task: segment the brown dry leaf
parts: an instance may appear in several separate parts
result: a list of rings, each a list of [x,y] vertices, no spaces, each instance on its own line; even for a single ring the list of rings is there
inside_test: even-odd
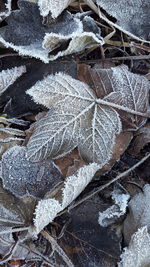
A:
[[[61,158],[54,161],[55,163],[61,171],[64,177],[72,175],[81,167],[85,165],[85,161],[82,160],[77,149],[74,149],[72,152],[65,156]]]
[[[109,170],[110,170],[117,160],[119,160],[121,156],[125,151],[129,145],[133,137],[133,133],[128,131],[127,131],[120,133],[116,138],[116,142],[113,148],[112,153],[112,157],[108,163],[101,169],[99,170],[99,174],[102,174]]]
[[[98,97],[110,102],[121,105],[122,106],[127,107],[133,110],[144,113],[147,112],[148,106],[148,100],[150,85],[147,79],[143,76],[131,73],[126,65],[121,65],[116,67],[106,68],[101,68],[101,65],[96,65],[92,68],[83,64],[78,66],[78,78],[83,81],[90,85],[95,91]],[[117,110],[125,123],[129,126],[133,128],[141,126],[145,123],[145,118],[134,115],[132,115],[127,112]]]
[[[142,149],[143,149],[146,144],[150,143],[150,123],[147,123],[144,127],[140,128],[136,133],[135,138],[132,143],[131,147],[129,151],[132,154],[136,155],[141,152],[139,151]]]

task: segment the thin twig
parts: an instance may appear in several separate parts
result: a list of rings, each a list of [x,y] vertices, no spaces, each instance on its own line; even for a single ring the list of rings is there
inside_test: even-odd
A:
[[[4,234],[11,233],[19,232],[29,230],[29,227],[24,227],[20,228],[17,228],[9,230],[11,229],[7,230],[5,230],[0,232],[0,235]]]
[[[134,170],[150,157],[150,153],[144,157],[137,163],[129,169],[124,172],[120,174],[116,177],[106,184],[102,186],[96,191],[89,195],[87,195],[87,196],[76,203],[68,208],[68,210],[70,210],[74,208],[85,201],[91,198],[97,194],[101,191],[103,190],[115,182],[122,178],[126,176],[131,172]]]
[[[58,244],[55,239],[46,232],[47,231],[42,230],[40,233],[43,237],[49,241],[51,245],[53,250],[57,252],[62,258],[68,267],[74,267],[74,265],[66,254],[63,250]]]

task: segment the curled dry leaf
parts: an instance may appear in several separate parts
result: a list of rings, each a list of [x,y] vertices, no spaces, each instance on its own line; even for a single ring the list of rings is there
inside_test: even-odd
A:
[[[126,209],[128,205],[128,201],[130,197],[128,193],[120,186],[119,185],[117,189],[116,187],[112,193],[112,200],[113,200],[115,204],[110,207],[104,211],[103,212],[99,212],[99,216],[98,221],[101,226],[106,227],[111,224],[115,223],[118,219],[126,213]]]
[[[98,65],[92,68],[84,64],[80,64],[82,65],[78,65],[78,73],[79,79],[90,84],[93,89],[96,93],[99,98],[103,98],[108,101],[112,102],[136,111],[142,113],[146,113],[148,109],[148,102],[150,85],[146,78],[143,76],[135,74],[129,71],[127,65],[121,65],[116,67],[106,68],[102,68]],[[124,122],[128,122],[128,128],[132,128],[129,123],[133,123],[138,127],[142,125],[146,120],[144,118],[124,112],[118,110],[119,113]],[[79,74],[82,73],[82,75]]]
[[[130,239],[133,233],[135,233],[140,227],[147,226],[148,230],[150,230],[150,215],[149,211],[150,195],[150,185],[148,184],[144,186],[144,192],[139,193],[134,196],[130,201],[128,205],[129,209],[129,213],[126,218],[123,225],[123,231],[124,239],[127,245],[130,241]]]
[[[26,1],[19,1],[18,3],[20,10],[14,11],[11,12],[10,16],[6,19],[8,24],[0,29],[0,42],[5,46],[13,49],[18,52],[22,55],[33,57],[40,59],[46,63],[57,58],[57,57],[84,50],[86,48],[92,47],[96,45],[103,44],[104,41],[100,34],[100,31],[96,24],[92,18],[86,18],[82,23],[82,20],[76,16],[66,11],[60,16],[56,19],[50,18],[50,21],[45,24],[43,23],[43,19],[40,15],[39,9],[37,4],[32,2]],[[90,29],[94,30],[93,29],[93,23],[96,31],[92,32],[89,30],[84,29],[86,25],[85,24],[89,25],[89,19],[91,24]]]
[[[62,178],[60,173],[58,169],[54,163],[50,160],[44,161],[38,163],[34,163],[27,160],[25,155],[26,153],[26,147],[14,146],[5,152],[2,157],[2,175],[3,187],[8,190],[16,196],[19,197],[32,196],[37,198],[41,198],[48,192],[49,192],[57,186],[62,182]]]
[[[34,221],[35,229],[35,234],[38,234],[45,226],[51,222],[52,222],[59,212],[65,209],[71,202],[77,198],[77,197],[84,189],[89,183],[99,168],[99,165],[95,163],[92,163],[88,165],[80,168],[75,175],[70,176],[66,178],[63,189],[61,189],[61,196],[62,200],[58,200],[54,198],[42,199],[44,200],[39,201],[36,207],[35,212],[35,217]]]
[[[122,254],[121,255],[121,260],[118,265],[118,267],[139,267],[150,266],[150,236],[148,232],[147,226],[143,227],[138,229],[138,230],[132,237],[128,248],[125,248]]]
[[[146,0],[135,0],[129,1],[131,0],[126,0],[118,1],[120,0],[115,1],[111,0],[103,1],[105,0],[96,0],[96,3],[102,8],[110,15],[116,18],[117,20],[117,24],[121,26],[123,30],[125,30],[133,34],[139,36],[137,37],[148,39],[150,35],[150,30],[149,32],[150,27],[149,14],[150,3]]]
[[[63,156],[70,152],[77,146],[80,154],[83,159],[89,162],[97,162],[102,167],[108,162],[111,157],[112,151],[115,141],[115,137],[121,130],[121,124],[118,113],[113,108],[96,104],[96,94],[86,84],[74,79],[70,76],[59,72],[58,74],[49,76],[42,81],[37,82],[32,88],[27,91],[33,98],[35,102],[42,104],[51,109],[44,118],[38,122],[34,133],[31,137],[27,145],[27,154],[28,158],[34,161],[38,161],[49,156],[52,158],[58,158]]]
[[[59,57],[65,56],[71,54],[80,52],[86,49],[88,49],[94,47],[99,47],[100,44],[103,45],[104,41],[101,35],[100,29],[97,26],[95,22],[91,17],[85,16],[81,21],[79,25],[79,27],[77,31],[70,34],[65,35],[61,33],[46,33],[45,38],[44,36],[43,46],[45,49],[49,49],[50,52],[49,57],[50,60],[54,60],[58,58]],[[61,49],[61,48],[62,43],[66,49]],[[58,48],[59,47],[60,49],[55,51],[54,47]],[[77,15],[77,19],[79,19]],[[65,46],[66,43],[66,48]]]
[[[38,4],[40,9],[40,14],[44,17],[48,15],[50,11],[52,15],[52,16],[54,19],[58,17],[62,12],[64,9],[68,7],[68,5],[74,1],[76,0],[38,0]]]

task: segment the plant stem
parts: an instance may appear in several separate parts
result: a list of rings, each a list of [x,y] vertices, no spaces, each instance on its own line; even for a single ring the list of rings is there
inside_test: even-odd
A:
[[[149,118],[150,116],[150,114],[144,113],[143,113],[130,109],[127,107],[122,106],[108,101],[103,100],[98,98],[97,100],[96,98],[96,103],[99,104],[108,106],[114,108],[130,113],[134,115],[145,117]]]

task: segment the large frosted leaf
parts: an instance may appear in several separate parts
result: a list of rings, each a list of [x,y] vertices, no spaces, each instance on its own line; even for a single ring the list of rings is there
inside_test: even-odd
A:
[[[17,78],[19,78],[22,74],[26,72],[26,68],[25,66],[21,66],[19,67],[15,67],[10,69],[4,70],[0,72],[0,95],[11,85],[15,82]]]
[[[117,20],[117,24],[119,25],[125,30],[139,37],[147,39],[150,35],[150,23],[149,16],[150,2],[146,0],[131,0],[133,1],[127,0],[121,0],[123,1],[118,0],[114,1],[115,0],[106,0],[108,1],[102,0],[96,0],[96,3],[101,7],[110,15],[116,18]]]
[[[74,1],[75,0],[38,0],[38,3],[40,10],[41,15],[45,17],[46,16],[51,12],[53,18],[57,18],[62,12],[65,8],[67,8],[70,3]]]
[[[52,158],[57,158],[62,156],[73,150],[73,148],[77,146],[82,157],[89,162],[96,162],[102,166],[110,160],[113,145],[115,141],[115,136],[121,131],[121,124],[118,113],[110,107],[102,106],[96,103],[96,96],[93,90],[89,88],[86,84],[74,79],[70,76],[59,72],[58,74],[49,76],[43,80],[36,83],[32,88],[27,91],[33,98],[35,102],[42,104],[51,109],[44,118],[37,123],[35,132],[30,139],[27,146],[28,150],[27,151],[28,158],[34,161],[39,161],[49,156]]]

